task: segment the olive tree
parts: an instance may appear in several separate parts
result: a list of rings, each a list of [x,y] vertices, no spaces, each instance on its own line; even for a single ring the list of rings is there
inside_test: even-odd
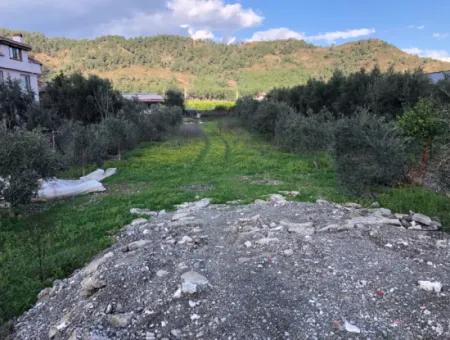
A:
[[[0,164],[0,192],[5,199],[14,207],[25,204],[30,202],[39,185],[38,180],[42,178],[44,179],[54,175],[57,168],[57,162],[55,154],[52,150],[46,137],[38,131],[28,131],[20,129],[9,131],[3,128],[0,132]]]

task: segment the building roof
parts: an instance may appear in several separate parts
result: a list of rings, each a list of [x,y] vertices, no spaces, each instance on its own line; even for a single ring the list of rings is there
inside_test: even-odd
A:
[[[164,97],[158,94],[154,93],[126,93],[128,94],[123,94],[123,97],[130,100],[136,100],[140,102],[149,103],[160,103],[164,102]]]
[[[16,41],[12,39],[6,37],[0,36],[0,43],[13,47],[19,48],[23,50],[29,51],[33,50],[32,49],[31,45],[25,44],[26,43]]]

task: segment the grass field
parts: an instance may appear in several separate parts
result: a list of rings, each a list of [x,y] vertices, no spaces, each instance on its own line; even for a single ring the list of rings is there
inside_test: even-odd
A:
[[[310,201],[322,198],[340,202],[359,199],[343,194],[336,182],[332,159],[328,156],[302,157],[282,152],[243,131],[221,130],[215,121],[203,125],[204,136],[190,139],[186,137],[175,137],[163,143],[145,145],[127,154],[125,160],[108,162],[105,167],[118,167],[118,174],[105,181],[108,191],[104,193],[85,196],[38,206],[41,212],[17,218],[2,217],[0,224],[0,323],[22,312],[34,302],[38,292],[57,278],[63,278],[87,262],[97,253],[112,243],[113,234],[134,218],[129,213],[130,208],[171,209],[175,204],[204,197],[212,198],[216,204],[238,199],[249,202],[280,190],[298,190],[301,194],[297,200]],[[450,199],[416,187],[406,187],[384,191],[377,199],[382,205],[398,212],[414,210],[439,217],[450,226]],[[267,181],[279,181],[274,185],[267,185]],[[372,202],[363,200],[364,205]]]
[[[220,100],[204,100],[192,99],[186,101],[186,108],[192,109],[200,111],[208,111],[216,109],[218,107],[230,108],[234,106],[235,102],[234,101]]]

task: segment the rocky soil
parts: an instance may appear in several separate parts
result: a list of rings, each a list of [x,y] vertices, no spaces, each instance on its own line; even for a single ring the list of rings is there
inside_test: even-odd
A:
[[[13,339],[87,339],[96,340],[119,339],[332,339],[450,339],[450,245],[448,235],[439,231],[439,224],[420,214],[395,215],[386,209],[364,209],[355,204],[339,205],[320,200],[316,204],[288,202],[281,195],[272,195],[268,201],[258,201],[251,205],[209,205],[208,199],[182,205],[173,213],[136,210],[132,212],[147,216],[125,227],[117,238],[117,243],[70,277],[41,292],[37,304],[17,320]]]

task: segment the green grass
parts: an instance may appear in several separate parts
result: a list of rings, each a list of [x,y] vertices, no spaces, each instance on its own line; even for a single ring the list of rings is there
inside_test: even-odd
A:
[[[190,139],[173,138],[165,143],[144,145],[127,154],[125,160],[108,162],[105,167],[118,167],[118,174],[105,181],[107,192],[44,204],[36,205],[40,212],[16,218],[3,217],[0,221],[0,323],[21,313],[35,301],[38,292],[57,278],[63,278],[86,263],[97,253],[112,243],[112,235],[134,218],[129,213],[130,208],[170,209],[176,204],[204,197],[212,198],[216,204],[238,199],[249,202],[280,190],[298,190],[301,194],[298,200],[311,201],[322,198],[339,202],[350,201],[370,202],[343,194],[336,182],[332,159],[327,155],[303,157],[283,152],[244,131],[227,131],[219,129],[215,121],[203,125],[206,137]],[[450,199],[418,187],[406,187],[387,190],[377,198],[383,206],[399,212],[406,212],[410,209],[439,217],[450,226]],[[253,183],[262,179],[279,180],[282,184],[274,186]],[[66,173],[77,177],[80,172],[76,169]]]

